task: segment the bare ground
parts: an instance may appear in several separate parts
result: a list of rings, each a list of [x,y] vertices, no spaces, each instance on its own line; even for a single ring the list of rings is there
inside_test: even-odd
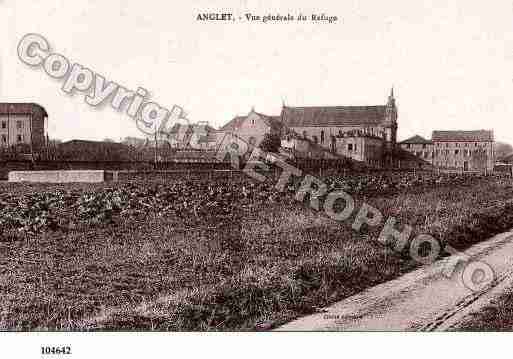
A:
[[[506,232],[470,248],[464,253],[472,258],[486,263],[495,271],[495,279],[491,286],[482,291],[473,291],[465,286],[462,279],[464,265],[459,265],[452,276],[447,278],[443,273],[449,257],[418,269],[392,281],[378,285],[323,309],[320,313],[304,317],[282,326],[277,330],[321,330],[342,331],[346,330],[357,331],[361,330],[440,331],[469,328],[469,324],[461,325],[471,313],[475,313],[486,307],[501,294],[513,285],[513,259],[511,255],[513,248],[513,232]],[[493,323],[488,323],[488,330],[493,330]]]

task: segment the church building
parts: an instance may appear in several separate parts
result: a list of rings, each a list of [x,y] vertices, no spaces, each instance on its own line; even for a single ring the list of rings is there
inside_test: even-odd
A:
[[[330,151],[365,163],[374,167],[381,167],[392,162],[392,154],[396,144],[397,132],[397,121],[398,113],[392,88],[386,105],[362,106],[335,106],[293,107],[283,106],[280,118],[283,126],[291,129],[297,133],[303,138],[321,146]]]
[[[255,112],[253,108],[247,116],[238,116],[221,128],[221,132],[229,132],[243,139],[252,145],[258,145],[266,134],[276,134],[282,138],[282,147],[298,152],[309,153],[312,147],[319,147],[324,148],[327,154],[339,154],[368,164],[374,167],[380,167],[391,162],[391,157],[396,144],[397,132],[397,118],[398,114],[393,91],[392,89],[385,105],[363,106],[323,106],[295,107],[283,105],[279,116],[270,116]]]

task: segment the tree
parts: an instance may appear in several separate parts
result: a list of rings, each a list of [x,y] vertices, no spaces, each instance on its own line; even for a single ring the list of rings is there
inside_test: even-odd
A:
[[[507,143],[500,142],[496,142],[494,146],[495,155],[496,159],[501,159],[507,156],[508,155],[513,154],[513,146]]]
[[[259,146],[263,151],[274,153],[278,152],[278,151],[281,146],[281,137],[275,134],[265,134],[265,135],[262,141]]]

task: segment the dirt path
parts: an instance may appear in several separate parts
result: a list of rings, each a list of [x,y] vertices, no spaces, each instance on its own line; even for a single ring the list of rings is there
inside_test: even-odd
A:
[[[500,234],[465,251],[472,259],[485,262],[493,269],[496,278],[491,287],[481,292],[473,292],[464,285],[461,279],[463,266],[459,266],[451,278],[447,278],[442,272],[446,261],[442,260],[407,274],[397,279],[371,288],[328,307],[323,312],[297,319],[277,329],[290,331],[297,330],[418,330],[447,330],[453,328],[468,314],[477,311],[506,288],[513,285],[513,231]]]

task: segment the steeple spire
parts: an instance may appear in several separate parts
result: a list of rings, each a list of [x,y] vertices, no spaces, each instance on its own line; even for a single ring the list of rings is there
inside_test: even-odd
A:
[[[390,96],[389,94],[387,105],[391,107],[395,107],[395,106],[394,89],[392,85],[390,92]]]

